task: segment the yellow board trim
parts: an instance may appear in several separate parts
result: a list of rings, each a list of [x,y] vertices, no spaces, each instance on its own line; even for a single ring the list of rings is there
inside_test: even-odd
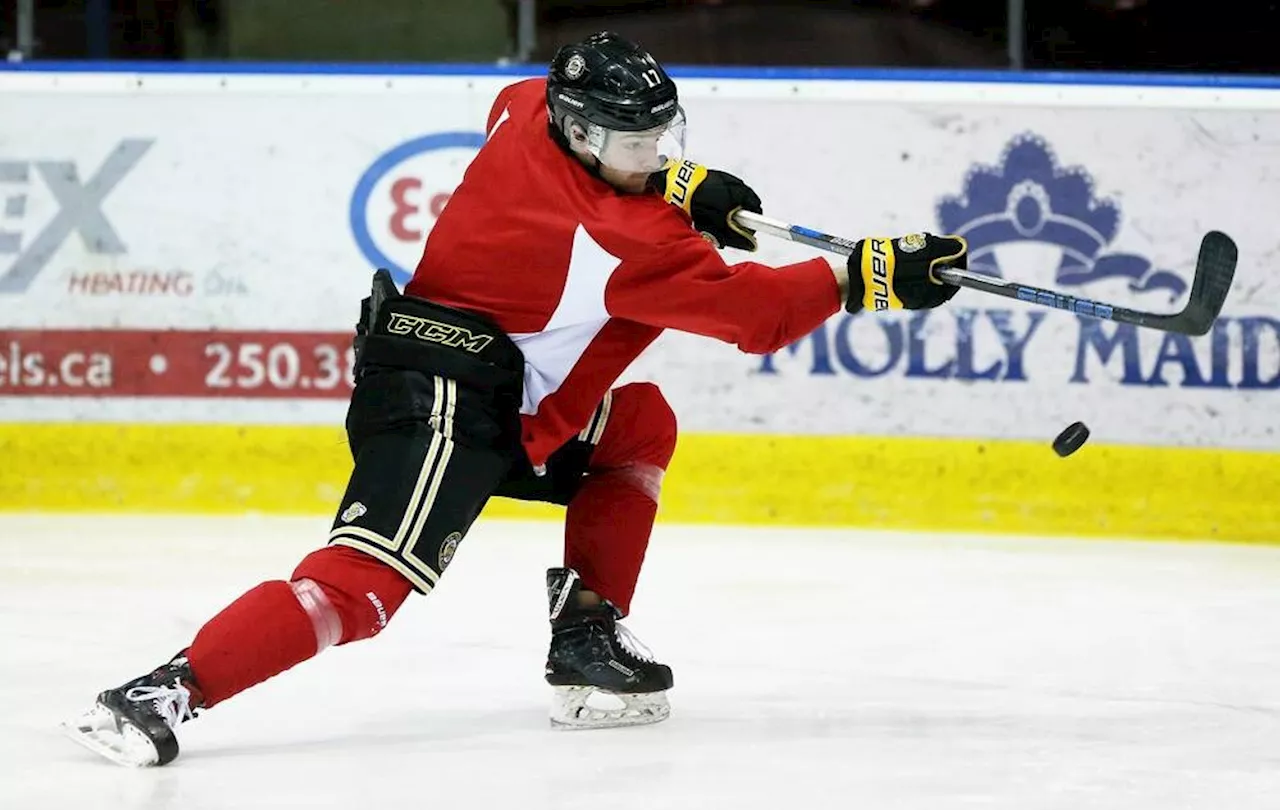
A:
[[[685,434],[664,484],[660,518],[665,521],[865,527],[910,530],[1203,539],[1280,544],[1280,454],[1254,451],[1089,444],[1067,459],[1058,458],[1046,443],[949,439]],[[0,426],[0,510],[14,511],[328,514],[338,508],[351,463],[341,429],[331,427],[8,423]],[[559,507],[494,499],[484,513],[490,517],[555,518],[563,513]]]

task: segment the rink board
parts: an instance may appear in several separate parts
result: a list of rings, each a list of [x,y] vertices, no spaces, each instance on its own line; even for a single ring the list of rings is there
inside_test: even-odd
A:
[[[1274,228],[1280,174],[1280,80],[865,71],[683,71],[679,72],[691,156],[743,176],[763,196],[766,213],[849,237],[926,230],[965,234],[976,270],[1135,308],[1170,312],[1184,302],[1201,234],[1226,229],[1241,247],[1236,283],[1214,332],[1195,339],[1095,321],[964,290],[942,311],[894,316],[838,315],[795,344],[760,358],[706,338],[666,333],[623,377],[657,381],[679,417],[682,439],[664,494],[662,519],[1280,541],[1280,316],[1280,233]],[[0,509],[328,512],[339,496],[349,464],[340,430],[350,386],[351,328],[374,266],[406,278],[432,225],[480,145],[491,99],[503,85],[531,74],[524,68],[238,66],[227,72],[185,65],[175,72],[125,64],[90,73],[49,65],[0,68]],[[801,246],[764,238],[756,255],[725,251],[726,260],[782,264],[814,255]],[[1071,459],[1052,455],[1052,436],[1077,419],[1090,424],[1094,439]],[[491,515],[554,515],[544,508],[495,501]]]
[[[1280,511],[1275,506],[1274,454],[1213,449],[1091,445],[1063,460],[1045,443],[897,437],[828,437],[695,434],[682,437],[664,486],[660,520],[674,522],[798,525],[845,525],[872,528],[1170,538],[1273,542],[1280,538]],[[338,504],[351,465],[341,430],[321,427],[33,424],[0,428],[0,455],[11,462],[0,468],[0,507],[73,512],[328,513]],[[555,517],[560,508],[495,498],[483,513],[488,517]]]

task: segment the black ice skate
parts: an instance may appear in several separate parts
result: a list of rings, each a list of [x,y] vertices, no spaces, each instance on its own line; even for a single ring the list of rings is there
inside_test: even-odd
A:
[[[75,720],[62,725],[68,736],[93,751],[119,764],[136,767],[165,765],[180,753],[175,729],[181,723],[194,717],[201,702],[201,696],[186,659],[185,650],[168,663],[147,674],[116,688],[100,693],[94,706]]]
[[[606,600],[592,609],[579,607],[577,598],[582,585],[578,574],[570,568],[548,569],[547,579],[552,637],[546,668],[546,681],[556,689],[550,718],[552,725],[565,728],[602,728],[655,723],[668,718],[670,710],[665,692],[673,686],[672,669],[653,660],[652,655],[618,620],[618,610]]]

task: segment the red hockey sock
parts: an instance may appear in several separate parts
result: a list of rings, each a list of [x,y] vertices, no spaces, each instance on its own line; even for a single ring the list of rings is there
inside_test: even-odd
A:
[[[330,546],[312,553],[298,566],[290,582],[272,581],[257,585],[211,619],[199,631],[186,654],[203,698],[203,707],[209,707],[309,659],[328,646],[370,637],[383,628],[411,590],[408,581],[389,567],[356,550],[339,546]]]
[[[565,565],[578,571],[585,586],[611,602],[625,615],[629,613],[631,601],[643,562],[657,509],[657,502],[614,472],[590,475],[571,503],[567,512]]]
[[[662,475],[673,455],[677,432],[674,414],[656,386],[646,383],[626,385],[614,391],[605,430],[593,453],[588,477],[567,507],[565,565],[578,571],[585,586],[616,605],[624,615],[628,614],[656,515]]]
[[[246,593],[206,623],[197,634],[188,652],[188,660],[204,698],[204,706],[210,707],[315,655],[318,650],[317,637],[311,621],[288,582],[272,581],[260,584]]]

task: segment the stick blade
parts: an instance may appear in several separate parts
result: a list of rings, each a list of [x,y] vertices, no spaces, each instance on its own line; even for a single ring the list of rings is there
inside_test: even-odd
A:
[[[1183,312],[1176,316],[1182,331],[1187,334],[1198,336],[1208,333],[1222,310],[1233,280],[1238,259],[1238,249],[1234,241],[1225,233],[1218,231],[1210,231],[1202,238],[1189,300]]]

